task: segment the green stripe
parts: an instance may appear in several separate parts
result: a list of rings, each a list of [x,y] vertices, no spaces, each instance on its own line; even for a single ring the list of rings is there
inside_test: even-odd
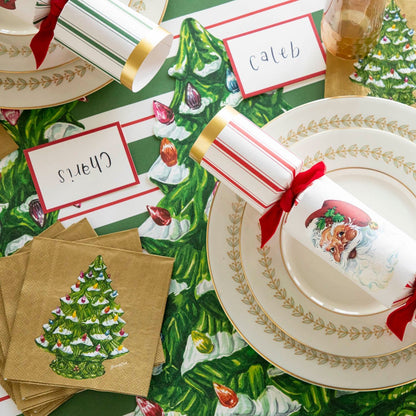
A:
[[[128,144],[129,149],[133,159],[136,170],[139,175],[148,172],[155,160],[159,157],[160,141],[153,136],[149,136],[151,137],[144,138]]]
[[[96,49],[101,52],[108,57],[119,64],[124,67],[125,63],[124,60],[108,50],[104,48],[98,43],[94,40],[88,37],[82,32],[75,28],[71,23],[67,23],[61,16],[59,19],[59,24],[66,28],[69,31],[76,35],[80,38],[84,40]]]
[[[109,234],[115,232],[122,231],[134,228],[138,228],[150,215],[146,212],[130,217],[101,227],[95,228],[96,233],[99,235]]]
[[[104,88],[88,96],[88,103],[85,103],[85,106],[79,103],[73,111],[74,116],[78,119],[84,118],[130,104],[174,90],[175,80],[168,75],[167,71],[175,62],[175,57],[171,57],[166,60],[161,69],[149,84],[137,93],[133,93],[125,87],[117,83],[112,83]]]
[[[198,1],[180,0],[170,0],[168,4],[163,20],[165,21],[179,17],[197,12],[205,9],[224,4],[235,0],[213,0],[202,2]]]
[[[133,18],[138,21],[149,29],[153,29],[153,26],[150,25],[141,19],[142,16],[138,13],[133,10],[134,9],[128,8],[128,14]],[[126,12],[126,9],[120,4],[111,0],[108,0],[108,2],[109,2],[124,12]]]
[[[135,45],[140,42],[141,39],[139,39],[124,30],[120,28],[120,26],[115,23],[96,11],[96,10],[89,7],[83,3],[77,0],[72,0],[73,6],[85,11],[87,13],[96,18],[99,23],[103,23],[107,26],[111,28],[118,34],[131,42]]]

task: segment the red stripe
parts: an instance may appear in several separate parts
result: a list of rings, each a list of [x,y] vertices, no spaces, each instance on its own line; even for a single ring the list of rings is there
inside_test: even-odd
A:
[[[232,121],[230,121],[229,125],[239,132],[240,134],[251,141],[267,154],[277,161],[285,167],[292,173],[293,177],[297,174],[296,173],[295,168],[291,165],[287,161],[283,159],[277,154],[271,151],[263,144],[237,125]]]
[[[208,30],[212,28],[226,24],[240,19],[247,17],[273,9],[279,7],[292,3],[299,1],[300,0],[287,0],[287,1],[277,4],[258,10],[251,12],[232,18],[209,25],[205,26],[205,29]],[[180,34],[174,36],[174,39],[180,38]]]
[[[252,194],[244,188],[238,183],[230,177],[225,174],[210,161],[205,158],[203,160],[204,164],[205,163],[212,168],[211,169],[218,173],[218,174],[224,178],[252,200],[262,207],[262,208],[267,209],[268,207],[263,203],[256,198],[255,198],[253,194]]]
[[[139,193],[114,201],[92,208],[91,209],[80,212],[78,212],[75,214],[67,216],[68,217],[59,218],[60,221],[65,221],[76,217],[82,215],[99,210],[100,209],[108,207],[120,203],[151,193],[160,190],[158,189],[160,188],[156,187],[143,192]]]
[[[225,145],[227,144],[221,142],[219,138],[217,137],[213,144],[215,146],[222,150],[226,154],[230,156],[233,160],[237,162],[261,181],[268,186],[274,190],[279,192],[283,192],[283,189],[281,188],[274,182],[267,177],[263,175],[260,171],[255,168],[244,159],[235,152]]]
[[[0,402],[10,399],[10,396],[9,395],[5,395],[7,396],[0,397]]]
[[[149,120],[156,117],[154,116],[156,115],[151,115],[140,119],[131,121],[127,123],[121,125],[122,128],[126,127],[143,122]]]

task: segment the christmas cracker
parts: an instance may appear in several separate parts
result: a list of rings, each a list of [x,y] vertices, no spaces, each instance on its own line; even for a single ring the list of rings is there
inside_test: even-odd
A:
[[[322,176],[297,195],[292,207],[284,220],[284,228],[286,232],[368,293],[379,302],[387,307],[401,305],[414,293],[413,289],[416,269],[416,241],[383,218],[326,176]],[[193,159],[215,176],[263,215],[284,196],[286,191],[291,188],[294,178],[301,171],[302,161],[259,128],[231,107],[224,107],[208,124],[192,147],[190,155]],[[402,340],[404,330],[391,329]]]
[[[58,13],[51,7],[50,15],[41,22],[39,33],[34,38],[31,44],[38,66],[43,62],[46,43],[42,40],[50,29],[51,23],[44,22],[57,19],[53,34],[56,41],[70,50],[134,92],[139,91],[156,75],[169,53],[173,38],[172,34],[168,32],[149,19],[133,10],[118,0],[51,0],[51,6],[56,1],[62,10]],[[43,19],[41,15],[35,17],[38,21]],[[42,11],[39,3],[38,12]]]

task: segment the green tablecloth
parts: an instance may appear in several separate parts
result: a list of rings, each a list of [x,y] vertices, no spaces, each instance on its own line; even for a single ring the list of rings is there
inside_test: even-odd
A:
[[[15,127],[3,122],[22,149],[44,143],[44,131],[54,123],[68,123],[79,126],[94,115],[173,92],[164,103],[168,109],[162,107],[165,117],[175,117],[175,122],[190,134],[168,131],[166,135],[151,135],[128,143],[138,174],[147,174],[160,155],[160,141],[165,136],[174,146],[174,154],[162,151],[162,158],[175,158],[184,169],[176,180],[167,181],[153,175],[152,180],[163,194],[154,215],[170,215],[178,225],[170,239],[157,239],[149,232],[142,237],[143,247],[151,253],[176,257],[175,268],[162,331],[166,363],[155,370],[148,398],[158,403],[168,416],[207,416],[215,414],[220,397],[226,405],[217,414],[238,415],[376,415],[411,415],[416,413],[414,384],[376,392],[342,392],[312,385],[280,372],[241,340],[236,340],[234,329],[221,308],[210,282],[206,250],[207,204],[216,185],[215,179],[197,166],[188,157],[190,147],[208,121],[227,102],[261,126],[281,113],[300,104],[322,98],[324,94],[324,81],[319,79],[288,91],[279,90],[241,101],[235,81],[230,73],[230,65],[221,41],[206,30],[194,19],[189,17],[181,23],[178,54],[168,59],[155,79],[141,92],[133,94],[120,85],[113,83],[88,97],[88,102],[76,102],[49,109],[24,111]],[[43,228],[15,209],[35,192],[23,156],[20,152],[11,169],[3,172],[0,184],[0,203],[9,203],[0,213],[1,226],[0,249],[3,254],[9,242],[24,234],[37,235]],[[88,391],[75,396],[52,413],[56,416],[83,415],[121,416],[136,410],[135,398],[118,394]],[[150,214],[142,206],[136,215],[121,218],[96,228],[99,235],[134,227],[149,230]],[[199,1],[171,0],[166,11],[164,22],[227,2],[219,0],[207,2]],[[202,110],[195,113],[179,111],[183,102]],[[214,71],[203,78],[197,73],[214,64],[219,63]],[[237,395],[246,408],[238,411],[232,405]],[[59,213],[50,213],[44,227],[57,220]],[[317,10],[312,14],[318,28],[323,10]],[[229,346],[215,356],[215,348],[222,343]],[[162,414],[150,411],[142,413],[136,409],[137,416]],[[223,386],[222,393],[216,394],[213,383]],[[197,353],[193,357],[187,348],[189,341]],[[205,354],[207,358],[195,358]]]

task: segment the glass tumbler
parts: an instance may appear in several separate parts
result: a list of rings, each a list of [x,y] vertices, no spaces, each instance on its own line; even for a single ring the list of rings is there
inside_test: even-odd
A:
[[[381,29],[386,0],[330,0],[324,12],[321,25],[321,34],[323,42],[327,50],[334,56],[345,59],[357,59],[362,58],[367,55],[371,48],[375,46]]]

